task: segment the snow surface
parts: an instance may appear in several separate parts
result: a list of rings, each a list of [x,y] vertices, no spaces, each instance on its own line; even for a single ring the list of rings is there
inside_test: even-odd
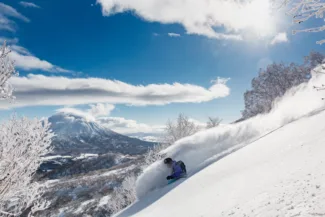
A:
[[[122,217],[135,215],[142,217],[179,216],[189,217],[214,216],[261,216],[266,217],[325,216],[325,157],[325,122],[324,101],[321,100],[325,93],[315,91],[313,86],[325,83],[324,74],[313,75],[312,81],[291,90],[280,100],[275,105],[273,111],[269,114],[256,117],[241,123],[219,127],[205,131],[183,139],[164,151],[166,155],[183,160],[187,166],[190,177],[170,185],[166,186],[165,178],[169,171],[159,162],[150,166],[137,180],[137,189],[138,201],[116,216]]]
[[[67,155],[68,156],[58,155],[51,155],[53,156],[48,156],[42,157],[42,160],[45,161],[53,160],[63,158],[67,159],[71,159],[74,157]]]
[[[98,154],[85,153],[81,154],[80,155],[80,156],[73,159],[78,160],[91,158],[95,158],[98,157]]]
[[[107,205],[110,199],[111,199],[111,195],[107,195],[107,196],[102,197],[99,202],[98,205],[99,206],[103,206]]]
[[[93,199],[90,200],[84,201],[85,202],[81,203],[80,207],[76,210],[73,212],[76,214],[83,213],[85,207],[90,204],[96,201]]]

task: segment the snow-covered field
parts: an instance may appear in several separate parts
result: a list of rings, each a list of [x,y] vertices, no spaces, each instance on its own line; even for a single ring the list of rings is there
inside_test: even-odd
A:
[[[205,217],[210,216],[259,216],[264,217],[325,216],[325,117],[323,96],[325,92],[316,92],[312,86],[325,83],[325,78],[320,74],[314,77],[308,84],[304,84],[290,91],[275,105],[274,109],[270,114],[257,117],[241,123],[221,127],[202,132],[179,141],[165,151],[166,155],[183,160],[186,164],[191,176],[172,185],[166,186],[165,176],[169,173],[161,162],[156,163],[149,167],[139,178],[137,182],[137,193],[140,200],[116,216],[120,217],[133,215],[138,216],[158,217],[163,216]]]

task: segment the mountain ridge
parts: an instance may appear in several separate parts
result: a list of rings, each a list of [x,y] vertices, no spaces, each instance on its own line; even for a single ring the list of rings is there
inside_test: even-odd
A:
[[[48,119],[51,124],[51,129],[55,134],[52,143],[54,150],[52,154],[67,155],[80,155],[81,153],[102,154],[112,152],[135,155],[144,153],[156,143],[144,141],[126,136],[115,132],[102,126],[95,122],[87,119],[83,116],[69,113],[59,112],[48,118]]]

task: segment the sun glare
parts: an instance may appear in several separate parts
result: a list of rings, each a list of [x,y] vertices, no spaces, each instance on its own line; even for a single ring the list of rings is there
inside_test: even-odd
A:
[[[245,5],[245,9],[243,10],[243,14],[242,18],[246,25],[248,30],[252,31],[256,34],[261,37],[270,35],[274,34],[275,30],[275,16],[271,16],[271,5],[269,0],[253,0],[251,1]]]

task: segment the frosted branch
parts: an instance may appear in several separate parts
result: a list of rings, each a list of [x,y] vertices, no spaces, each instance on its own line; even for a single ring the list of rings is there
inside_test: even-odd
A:
[[[7,47],[5,41],[3,45],[0,49],[0,100],[3,99],[14,99],[13,93],[13,89],[9,82],[8,81],[10,77],[18,75],[18,74],[15,70],[14,66],[14,62],[10,60],[8,54],[9,56],[10,51]]]
[[[286,13],[289,15],[293,17],[293,23],[297,23],[299,24],[305,22],[311,18],[322,19],[324,18],[325,6],[325,2],[321,2],[324,0],[280,0],[279,9],[281,7],[288,6],[292,8]],[[294,29],[293,34],[304,32],[320,32],[325,30],[325,26],[317,26],[319,27],[307,28],[309,29],[295,30]],[[325,39],[323,40],[317,41],[316,43],[321,45],[321,44],[325,43]],[[274,2],[278,3],[279,1],[275,0]]]
[[[0,217],[4,215],[4,212],[13,213],[18,216],[26,209],[32,207],[32,211],[46,207],[44,203],[37,202],[42,195],[44,191],[45,186],[37,182],[33,182],[33,176],[41,163],[41,157],[47,154],[50,150],[51,139],[53,134],[49,129],[50,125],[47,120],[43,121],[35,119],[20,118],[12,117],[9,121],[0,125],[0,209],[3,214],[0,213]]]

